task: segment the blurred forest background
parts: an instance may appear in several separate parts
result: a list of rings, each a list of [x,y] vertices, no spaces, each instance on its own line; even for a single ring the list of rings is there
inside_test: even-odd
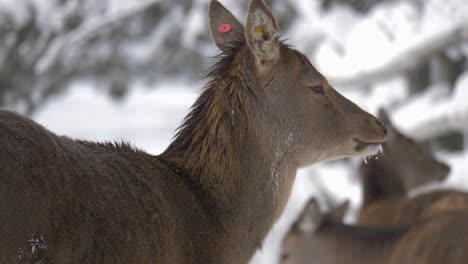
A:
[[[212,56],[218,53],[210,38],[207,14],[209,0],[144,0],[136,1],[114,0],[0,0],[0,106],[18,111],[31,116],[54,131],[87,139],[118,139],[131,140],[136,146],[155,153],[162,151],[203,84],[199,77],[213,62]],[[417,140],[428,143],[441,159],[447,161],[453,168],[447,185],[468,189],[468,181],[463,177],[468,171],[468,4],[465,0],[267,0],[279,22],[281,31],[289,43],[307,55],[315,66],[326,76],[334,87],[368,111],[375,113],[379,107],[385,107],[401,130]],[[308,196],[315,195],[329,205],[343,198],[351,198],[354,205],[358,205],[360,200],[359,187],[353,176],[358,160],[347,159],[318,165],[302,170],[296,182],[290,204],[268,238],[262,251],[254,258],[253,263],[272,263],[277,255],[276,249],[282,235]],[[248,1],[221,0],[240,20],[244,20]]]

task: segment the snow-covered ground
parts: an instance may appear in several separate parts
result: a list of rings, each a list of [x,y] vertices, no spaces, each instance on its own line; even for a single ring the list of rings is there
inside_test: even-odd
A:
[[[192,84],[176,83],[167,83],[150,90],[142,88],[136,88],[123,101],[117,102],[113,101],[106,95],[101,93],[85,84],[77,84],[66,93],[52,100],[41,108],[33,117],[37,121],[56,133],[63,134],[77,138],[101,141],[108,140],[123,140],[132,142],[135,146],[154,154],[162,152],[169,143],[173,134],[198,94]],[[308,198],[314,195],[321,195],[320,190],[316,185],[321,182],[331,193],[335,199],[350,199],[355,210],[360,202],[360,187],[353,179],[354,168],[359,160],[354,160],[350,162],[336,162],[322,163],[299,171],[289,203],[284,214],[272,230],[263,247],[253,259],[251,263],[274,263],[278,254],[278,248],[283,235],[297,215]],[[464,176],[468,173],[468,155],[454,154],[445,154],[440,157],[452,164],[452,174],[446,185],[462,188],[468,187],[468,182]],[[353,99],[364,106],[368,98],[354,94]],[[195,85],[200,87],[202,82]]]

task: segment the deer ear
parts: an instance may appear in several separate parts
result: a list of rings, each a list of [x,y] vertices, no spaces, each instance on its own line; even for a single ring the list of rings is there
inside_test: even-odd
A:
[[[334,208],[329,212],[329,216],[333,219],[340,221],[343,221],[347,211],[348,211],[350,203],[349,200],[346,200],[338,206]]]
[[[257,65],[261,67],[265,64],[276,60],[280,54],[280,45],[277,22],[270,10],[263,0],[251,0],[248,11],[246,24],[245,37],[248,45],[250,49],[255,56]]]
[[[378,117],[381,122],[385,124],[385,126],[389,126],[388,127],[392,126],[391,120],[386,110],[382,108],[380,108],[378,112]]]
[[[211,0],[209,7],[209,15],[210,23],[211,35],[218,48],[223,51],[229,48],[233,42],[245,42],[244,29],[241,23],[220,3],[216,0]]]
[[[312,198],[306,205],[298,219],[297,223],[297,227],[301,232],[310,233],[316,231],[322,222],[323,218],[321,213],[320,208],[316,199]]]

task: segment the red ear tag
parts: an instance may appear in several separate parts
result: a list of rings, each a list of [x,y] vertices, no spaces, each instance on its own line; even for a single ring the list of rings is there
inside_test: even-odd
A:
[[[228,23],[224,24],[221,24],[218,29],[218,31],[222,33],[226,33],[230,32],[232,28],[231,24],[227,24]]]

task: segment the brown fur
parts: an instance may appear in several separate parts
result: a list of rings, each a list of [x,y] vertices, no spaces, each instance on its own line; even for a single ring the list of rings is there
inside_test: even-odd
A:
[[[441,190],[423,194],[412,198],[401,197],[397,198],[391,198],[372,203],[362,209],[359,216],[358,223],[364,225],[398,225],[398,224],[411,222],[420,218],[425,218],[444,212],[461,210],[468,211],[468,194],[464,192],[452,190]]]
[[[312,201],[307,206],[301,216],[283,240],[280,264],[306,264],[310,263],[331,264],[373,264],[377,263],[386,264],[443,264],[448,263],[463,264],[468,262],[468,227],[466,223],[468,219],[468,212],[449,212],[425,219],[418,220],[410,224],[388,227],[353,226],[342,223],[341,219],[337,219],[330,214],[322,215],[316,203]]]
[[[212,34],[216,44],[224,51],[208,76],[209,81],[167,150],[159,156],[153,156],[137,150],[126,144],[98,143],[79,141],[56,135],[29,119],[8,111],[0,111],[0,225],[0,263],[22,263],[26,262],[63,263],[244,263],[248,261],[284,208],[298,167],[324,160],[348,156],[370,155],[386,137],[386,131],[378,120],[337,93],[303,55],[269,36],[274,36],[273,17],[262,0],[252,0],[249,9],[247,28],[255,28],[258,22],[266,23],[264,35],[253,42],[254,47],[250,47],[241,33],[244,28],[233,28],[234,35]],[[210,3],[210,21],[235,21],[234,17],[216,1]],[[308,88],[312,85],[323,85],[324,93],[316,94]],[[271,53],[266,56],[262,55],[266,47]],[[217,23],[212,23],[212,31],[217,29]],[[239,27],[241,23],[232,23],[233,27]]]
[[[408,195],[413,188],[432,182],[436,182],[444,179],[448,176],[449,169],[446,164],[435,159],[432,153],[426,150],[422,144],[416,142],[402,134],[392,125],[386,113],[382,111],[378,115],[386,124],[389,131],[389,140],[383,144],[384,155],[380,157],[361,164],[360,171],[363,183],[363,205],[358,220],[358,224],[371,225],[393,225],[412,221],[418,218],[430,216],[442,212],[452,210],[468,210],[468,194],[458,191],[445,190],[422,194],[413,198]]]
[[[193,220],[191,225],[201,227],[209,223],[199,202],[186,183],[155,158],[124,144],[98,144],[56,136],[27,118],[2,110],[0,114],[0,143],[1,147],[0,192],[1,209],[0,220],[2,242],[0,246],[0,263],[27,263],[41,260],[46,263],[153,263],[157,260],[171,260],[173,256],[177,256],[177,261],[190,262],[194,255],[191,238],[200,235],[192,233],[185,224],[188,218]],[[32,253],[34,242],[39,241],[36,250]],[[192,205],[184,210],[177,210],[187,204]],[[170,237],[178,239],[166,239]]]

